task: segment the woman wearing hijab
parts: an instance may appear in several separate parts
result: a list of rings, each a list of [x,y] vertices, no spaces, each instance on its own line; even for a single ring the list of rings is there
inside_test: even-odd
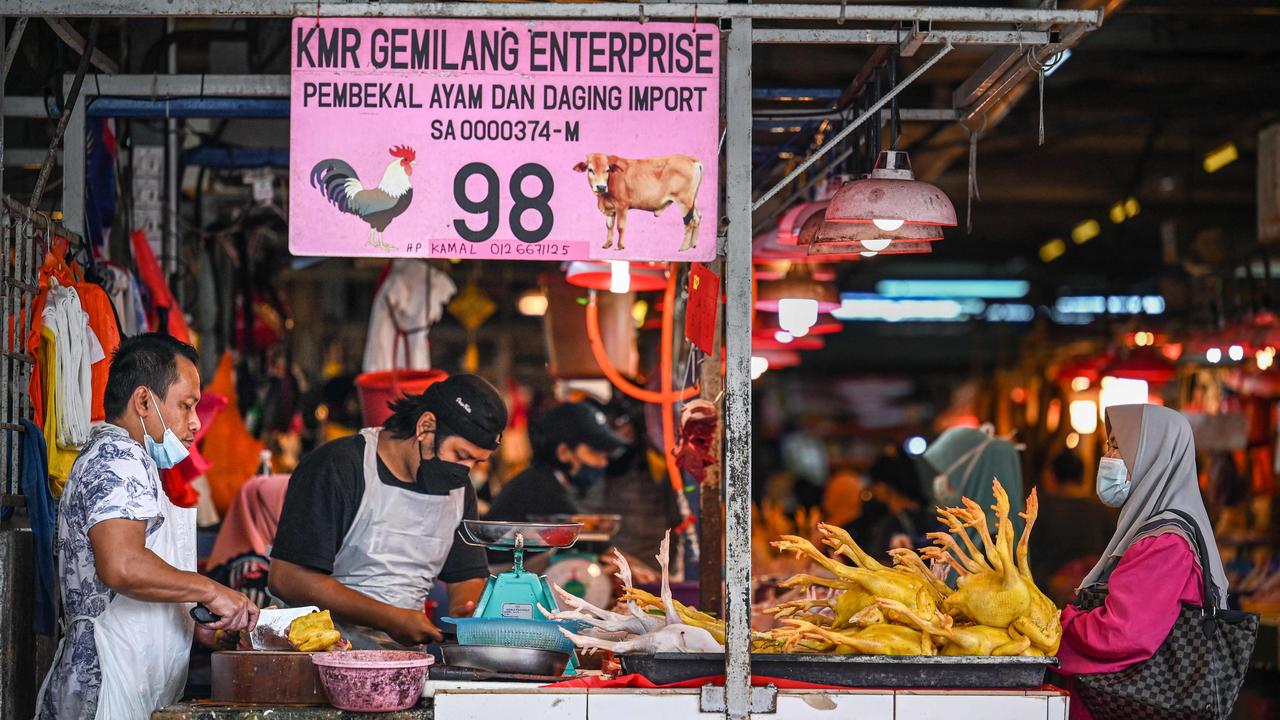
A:
[[[995,502],[992,480],[999,480],[1010,498],[1011,510],[1009,517],[1017,533],[1021,534],[1024,522],[1019,514],[1024,510],[1024,495],[1021,465],[1017,447],[1007,439],[996,436],[993,425],[986,424],[979,428],[953,428],[946,431],[928,448],[923,457],[930,470],[935,473],[932,487],[933,503],[943,507],[959,506],[962,497],[968,497],[985,509],[989,527],[996,528],[998,521],[991,507]]]
[[[1208,571],[1220,592],[1217,601],[1224,609],[1227,581],[1197,482],[1192,428],[1179,412],[1155,405],[1113,406],[1106,411],[1107,448],[1097,470],[1097,494],[1104,504],[1121,509],[1118,525],[1101,559],[1084,580],[1080,588],[1107,583],[1105,604],[1087,612],[1068,605],[1061,613],[1063,636],[1058,655],[1063,675],[1116,672],[1152,658],[1169,635],[1184,603],[1198,606],[1204,603],[1202,573]],[[1208,568],[1202,568],[1197,557],[1195,540],[1179,512],[1192,519],[1206,546]],[[1092,718],[1078,693],[1072,693],[1071,718]]]

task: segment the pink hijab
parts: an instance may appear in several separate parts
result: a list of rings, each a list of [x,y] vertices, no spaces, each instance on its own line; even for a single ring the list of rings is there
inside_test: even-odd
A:
[[[229,509],[207,563],[208,568],[216,568],[229,562],[240,555],[251,552],[267,557],[275,536],[290,476],[285,474],[257,475],[242,485]]]

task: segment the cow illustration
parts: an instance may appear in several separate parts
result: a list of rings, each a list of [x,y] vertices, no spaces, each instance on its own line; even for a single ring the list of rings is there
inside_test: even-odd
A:
[[[593,153],[572,168],[577,172],[586,173],[590,188],[597,197],[599,211],[605,216],[607,232],[604,249],[612,248],[615,225],[617,230],[617,250],[623,251],[627,212],[631,209],[651,211],[658,217],[670,205],[675,204],[681,212],[685,229],[681,252],[695,248],[701,214],[695,205],[703,175],[703,164],[692,156],[676,155],[639,159],[631,159],[600,153]]]

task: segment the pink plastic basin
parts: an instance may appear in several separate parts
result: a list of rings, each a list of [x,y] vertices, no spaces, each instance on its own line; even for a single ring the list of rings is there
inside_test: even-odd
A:
[[[322,684],[331,704],[342,710],[358,712],[386,712],[404,710],[415,705],[421,694],[427,669],[435,661],[431,655],[419,652],[384,650],[363,650],[312,654],[312,661],[317,666]]]

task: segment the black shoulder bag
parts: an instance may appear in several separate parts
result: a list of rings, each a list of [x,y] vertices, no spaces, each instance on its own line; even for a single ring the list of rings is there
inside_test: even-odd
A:
[[[1244,680],[1259,626],[1259,617],[1255,614],[1217,608],[1219,591],[1209,570],[1207,548],[1193,519],[1182,511],[1173,510],[1182,521],[1154,520],[1142,529],[1151,529],[1158,525],[1174,524],[1195,539],[1204,585],[1205,608],[1184,603],[1168,636],[1152,658],[1116,672],[1082,674],[1075,676],[1076,688],[1096,720],[1225,720],[1230,714]],[[1081,590],[1073,605],[1082,610],[1092,610],[1103,605],[1108,592],[1107,582],[1115,563],[1107,567],[1101,581]]]

